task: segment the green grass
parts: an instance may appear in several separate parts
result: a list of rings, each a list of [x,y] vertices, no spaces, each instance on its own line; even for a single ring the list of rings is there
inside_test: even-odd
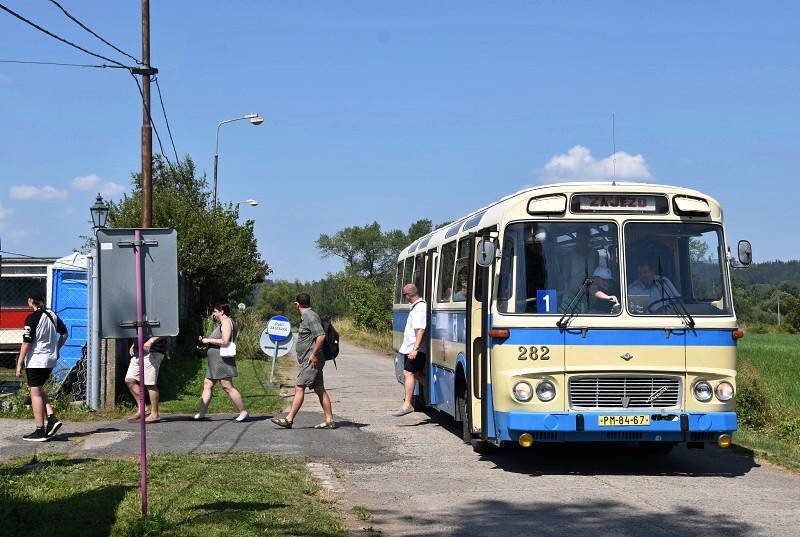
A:
[[[800,335],[778,334],[748,334],[740,341],[738,351],[739,392],[737,410],[739,414],[740,429],[733,438],[737,444],[751,450],[757,455],[767,460],[796,471],[800,471],[800,380]]]
[[[355,505],[352,509],[354,513],[360,521],[367,521],[371,519],[372,515],[370,511],[366,507],[359,505]]]
[[[143,520],[140,516],[139,473],[138,463],[131,459],[93,460],[67,458],[61,455],[45,455],[35,464],[27,464],[24,458],[0,465],[0,515],[5,535],[23,535],[27,537],[72,536],[237,536],[344,536],[345,532],[341,518],[331,502],[301,462],[283,457],[249,453],[201,455],[157,455],[149,458],[149,517]]]
[[[745,338],[741,339],[738,348],[739,369],[746,364],[752,364],[758,371],[765,384],[765,388],[772,404],[777,407],[792,407],[800,410],[800,335],[778,334],[755,334],[747,333]]]

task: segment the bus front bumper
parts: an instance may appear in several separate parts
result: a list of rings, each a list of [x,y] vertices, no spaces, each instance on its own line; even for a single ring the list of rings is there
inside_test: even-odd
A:
[[[720,434],[731,434],[738,429],[736,412],[691,413],[683,412],[609,412],[579,412],[557,413],[495,412],[494,418],[498,440],[516,442],[521,434],[528,433],[532,435],[534,442],[607,441],[619,442],[632,441],[675,442],[716,442]],[[650,419],[648,425],[637,425],[643,415]],[[617,425],[613,422],[628,422],[624,425]]]

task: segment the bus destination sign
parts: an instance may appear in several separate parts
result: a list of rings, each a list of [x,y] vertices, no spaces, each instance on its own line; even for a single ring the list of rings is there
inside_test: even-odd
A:
[[[586,213],[604,212],[613,213],[638,213],[665,214],[667,210],[667,200],[664,196],[632,194],[580,194],[572,197],[572,211]]]

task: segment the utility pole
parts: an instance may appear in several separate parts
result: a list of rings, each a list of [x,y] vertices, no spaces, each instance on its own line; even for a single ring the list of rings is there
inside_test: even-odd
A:
[[[141,177],[142,181],[142,211],[141,228],[148,228],[152,227],[152,127],[150,119],[150,76],[153,71],[150,67],[150,23],[149,0],[142,0],[142,58],[143,68],[142,73],[143,111],[143,121],[141,135],[142,151],[141,149],[142,165]]]
[[[781,321],[780,302],[780,295],[778,292],[777,297],[777,307],[778,323],[778,327],[782,326],[781,325]]]

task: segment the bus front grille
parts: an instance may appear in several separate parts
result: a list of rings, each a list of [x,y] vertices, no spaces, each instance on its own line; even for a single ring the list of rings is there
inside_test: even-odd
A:
[[[578,410],[608,410],[675,409],[679,408],[681,389],[681,382],[679,377],[669,376],[580,376],[569,379],[569,392],[570,408]]]

